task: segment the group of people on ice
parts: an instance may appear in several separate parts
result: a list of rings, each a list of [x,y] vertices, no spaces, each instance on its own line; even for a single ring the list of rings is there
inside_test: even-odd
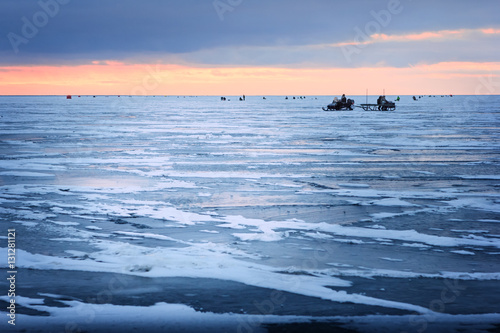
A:
[[[336,96],[333,100],[326,108],[322,109],[326,111],[337,110],[353,110],[354,104],[354,100],[346,98],[344,93],[339,100]],[[377,100],[377,104],[361,104],[360,107],[366,110],[376,110],[376,109],[384,111],[391,110],[395,110],[395,103],[387,100],[384,94],[383,96],[379,96]],[[399,96],[396,101],[400,100]]]
[[[354,100],[346,98],[345,94],[344,93],[340,99],[340,101],[336,96],[334,99],[331,104],[328,105],[328,109],[331,110],[340,110],[344,109],[353,110],[352,106],[354,105]]]
[[[388,101],[385,96],[384,94],[383,96],[379,96],[379,97],[377,100],[378,110],[387,111],[389,108],[389,110],[393,110],[395,107],[395,103],[393,102]],[[401,100],[400,99],[399,95],[398,98],[395,100],[397,101]]]

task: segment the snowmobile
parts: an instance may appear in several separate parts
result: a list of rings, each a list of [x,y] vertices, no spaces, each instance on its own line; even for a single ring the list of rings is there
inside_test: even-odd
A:
[[[339,100],[335,100],[325,108],[324,106],[323,109],[325,111],[336,111],[349,110],[353,110],[354,100],[348,98],[346,102],[343,102]]]

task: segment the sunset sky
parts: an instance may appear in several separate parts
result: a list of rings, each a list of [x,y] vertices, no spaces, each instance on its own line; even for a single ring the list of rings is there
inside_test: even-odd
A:
[[[467,0],[358,0],[346,1],[324,0],[101,0],[1,0],[0,5],[0,95],[50,95],[71,94],[112,95],[312,95],[364,94],[367,88],[372,94],[380,94],[383,88],[389,94],[500,94],[500,0],[471,1]]]

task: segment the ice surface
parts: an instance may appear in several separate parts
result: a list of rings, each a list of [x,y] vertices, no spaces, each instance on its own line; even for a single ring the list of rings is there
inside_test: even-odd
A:
[[[2,171],[4,172],[0,172],[0,176],[7,176],[26,177],[54,177],[54,175],[53,174],[49,174],[37,172],[31,172],[13,171]]]
[[[267,331],[260,324],[286,324],[291,325],[302,323],[318,322],[318,318],[305,316],[289,316],[238,314],[220,314],[208,312],[198,312],[184,304],[175,304],[159,303],[146,307],[122,306],[107,304],[86,304],[79,301],[62,301],[63,307],[48,307],[43,304],[44,298],[37,299],[19,298],[20,304],[26,307],[40,311],[45,311],[49,313],[50,317],[29,317],[25,315],[19,315],[20,326],[31,331],[38,330],[42,327],[53,326],[64,328],[72,327],[94,332],[102,332],[112,329],[118,332],[129,331],[131,325],[138,329],[157,332],[240,332],[247,330],[258,333]],[[330,330],[341,327],[363,332],[386,332],[394,330],[400,331],[407,327],[408,323],[416,320],[415,316],[370,316],[351,318],[345,318],[332,316],[319,319],[319,322],[329,323]],[[424,317],[426,327],[430,327],[437,331],[446,333],[460,331],[473,327],[481,328],[485,330],[492,329],[498,321],[500,316],[496,314],[476,315],[459,315],[453,316],[442,314]],[[87,320],[80,324],[68,322],[68,318],[83,317]],[[42,294],[40,296],[57,299],[60,295]]]
[[[499,309],[500,265],[498,255],[500,247],[499,140],[500,97],[493,96],[473,97],[480,101],[472,108],[466,96],[425,98],[416,102],[404,95],[395,112],[325,112],[320,109],[331,97],[309,97],[304,100],[287,100],[279,96],[222,102],[216,97],[156,97],[118,98],[0,97],[0,218],[4,240],[8,229],[16,228],[19,295],[17,301],[24,306],[18,317],[26,331],[36,327],[89,330],[125,329],[149,322],[153,331],[210,328],[214,331],[265,331],[273,325],[295,325],[303,331],[317,331],[319,323],[366,332],[417,331],[440,332],[474,328],[482,332],[500,327]],[[127,282],[127,288],[109,288],[113,280]],[[1,257],[7,257],[7,248],[2,245]],[[105,294],[98,302],[90,298]],[[176,286],[165,292],[169,282]],[[0,305],[9,300],[1,295]],[[92,288],[94,295],[84,294]]]

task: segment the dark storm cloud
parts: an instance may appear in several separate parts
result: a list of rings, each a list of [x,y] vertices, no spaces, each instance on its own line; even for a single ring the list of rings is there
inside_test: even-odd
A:
[[[29,43],[20,47],[24,52],[62,54],[83,53],[106,53],[110,51],[120,55],[137,52],[190,52],[206,48],[231,45],[263,45],[277,43],[304,43],[310,39],[319,41],[325,38],[332,25],[324,11],[320,7],[333,11],[334,6],[324,1],[299,2],[295,1],[275,1],[270,4],[262,1],[243,1],[240,5],[222,13],[222,22],[212,0],[163,1],[159,0],[136,1],[128,0],[113,1],[81,0],[73,0],[65,5],[61,5],[58,14],[49,21]],[[33,22],[33,16],[40,8],[36,1],[8,0],[1,3],[0,11],[9,13],[7,19],[2,21],[0,28],[4,37],[11,31],[22,36],[23,16]],[[2,38],[1,51],[11,50],[11,46],[7,38]],[[297,11],[306,15],[296,15]],[[47,3],[51,0],[41,0]]]
[[[150,0],[1,0],[0,9],[3,18],[0,22],[0,54],[3,64],[57,63],[105,59],[127,59],[150,54],[161,55],[184,54],[219,48],[281,46],[297,46],[348,41],[356,37],[355,28],[365,30],[366,24],[375,20],[373,14],[387,9],[390,4],[399,0],[366,0],[344,1],[320,0],[301,1],[297,0],[184,0],[180,1]],[[487,0],[479,2],[465,1],[434,1],[400,0],[398,5],[400,10],[397,15],[391,15],[389,24],[383,26],[383,33],[398,33],[434,30],[483,27],[496,24],[499,5],[497,0]],[[239,55],[239,59],[226,59],[229,64],[236,61],[240,64],[253,61]],[[283,58],[283,63],[290,62]]]

